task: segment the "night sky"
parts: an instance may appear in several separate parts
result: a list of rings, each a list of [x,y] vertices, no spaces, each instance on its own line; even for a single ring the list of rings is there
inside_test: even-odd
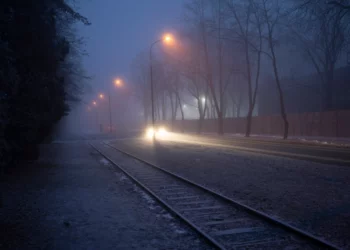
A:
[[[165,32],[175,29],[181,23],[182,15],[183,0],[88,0],[80,3],[79,8],[80,13],[88,18],[93,25],[87,26],[78,25],[79,35],[84,37],[86,41],[86,50],[90,56],[84,58],[83,65],[88,75],[93,77],[91,84],[94,91],[107,88],[109,84],[113,84],[113,79],[118,76],[122,77],[127,81],[130,76],[129,74],[131,62],[136,55],[142,51],[148,48],[150,44],[161,36]]]

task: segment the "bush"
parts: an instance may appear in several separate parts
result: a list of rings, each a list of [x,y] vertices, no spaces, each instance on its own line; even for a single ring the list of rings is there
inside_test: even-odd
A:
[[[39,0],[35,1],[21,0],[3,0],[0,4],[0,117],[0,165],[2,169],[18,158],[33,160],[37,159],[39,155],[38,146],[50,133],[53,125],[69,112],[68,99],[75,95],[70,90],[74,84],[74,89],[79,89],[79,85],[72,76],[71,72],[74,65],[68,55],[75,51],[75,37],[71,35],[70,26],[77,20],[89,25],[87,20],[73,10],[62,0]]]

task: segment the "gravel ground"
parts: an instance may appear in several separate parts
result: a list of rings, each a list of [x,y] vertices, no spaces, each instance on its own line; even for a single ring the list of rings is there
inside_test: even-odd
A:
[[[273,156],[228,150],[223,148],[216,148],[197,145],[162,142],[160,146],[154,148],[151,143],[140,140],[131,140],[127,141],[118,141],[114,144],[120,148],[136,154],[165,168],[199,183],[207,186],[243,203],[281,219],[332,242],[345,249],[350,249],[350,187],[349,183],[350,177],[350,168],[316,163]]]
[[[125,249],[211,249],[191,229],[174,218],[161,207],[149,196],[132,183],[126,176],[116,170],[87,144],[76,142],[47,145],[42,146],[42,157],[38,162],[17,168],[11,173],[7,174],[5,180],[0,185],[3,195],[3,205],[0,209],[0,221],[1,225],[0,242],[0,249]]]

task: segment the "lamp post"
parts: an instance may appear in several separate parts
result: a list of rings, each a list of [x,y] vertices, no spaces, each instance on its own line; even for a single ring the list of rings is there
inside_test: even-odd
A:
[[[111,134],[112,132],[112,122],[111,107],[111,101],[110,94],[108,94],[109,104],[109,124],[110,122],[109,130]]]
[[[110,95],[108,92],[109,107],[109,130],[110,134],[112,131],[112,127],[111,112],[111,106],[110,99]],[[102,94],[100,94],[99,97],[100,99],[104,99],[104,95]]]
[[[149,53],[150,67],[150,75],[151,93],[151,101],[152,119],[152,128],[155,129],[154,127],[155,125],[154,106],[154,90],[153,79],[152,54],[152,50],[153,46],[159,42],[163,41],[167,43],[171,43],[173,41],[173,37],[169,34],[165,34],[162,39],[157,40],[151,44]],[[155,135],[153,132],[153,139],[155,139]]]
[[[99,131],[99,122],[98,119],[99,121],[98,116],[98,112],[97,108],[95,109],[96,123],[97,131]],[[97,102],[95,101],[93,101],[93,105],[96,107],[97,106]]]
[[[112,120],[111,103],[111,98],[110,93],[108,93],[108,97],[109,113],[109,132],[112,133]],[[123,81],[121,79],[117,78],[114,82],[116,87],[122,87],[123,83]],[[99,95],[100,99],[104,99],[104,95],[102,94]]]

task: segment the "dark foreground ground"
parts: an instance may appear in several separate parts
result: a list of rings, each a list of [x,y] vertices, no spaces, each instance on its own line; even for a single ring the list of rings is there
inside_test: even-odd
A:
[[[196,234],[165,211],[153,200],[99,155],[83,141],[73,141],[66,143],[61,142],[42,146],[42,156],[38,162],[21,166],[6,175],[4,181],[0,184],[3,198],[3,205],[0,209],[0,249],[125,249],[210,249]]]

